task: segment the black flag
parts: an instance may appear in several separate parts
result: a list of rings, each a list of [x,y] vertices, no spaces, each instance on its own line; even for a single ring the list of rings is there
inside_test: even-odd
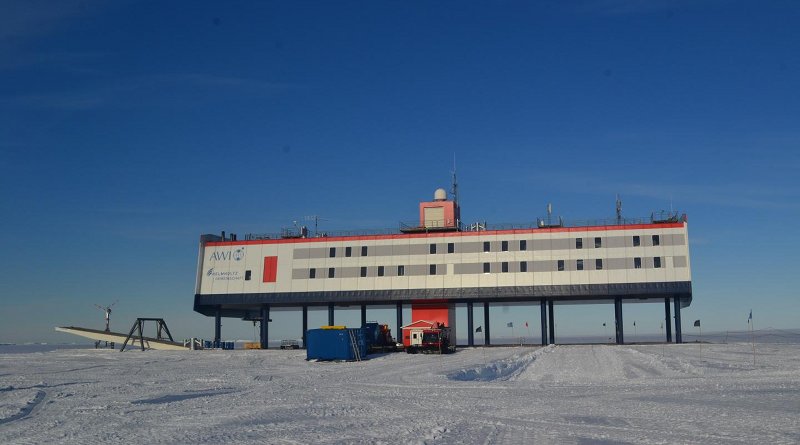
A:
[[[696,327],[700,327],[701,326],[700,321],[701,320],[697,320],[694,322],[694,326]]]
[[[477,333],[478,332],[482,332],[482,326],[478,326],[480,327],[476,328],[475,332]]]

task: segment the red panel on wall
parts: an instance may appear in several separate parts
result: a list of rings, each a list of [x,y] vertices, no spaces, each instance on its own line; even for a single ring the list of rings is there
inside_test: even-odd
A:
[[[265,283],[272,282],[276,282],[277,270],[277,256],[270,256],[268,257],[264,257],[264,261],[263,282]]]

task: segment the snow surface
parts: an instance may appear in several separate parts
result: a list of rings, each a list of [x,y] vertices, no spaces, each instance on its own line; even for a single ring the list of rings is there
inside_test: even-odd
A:
[[[465,348],[450,356],[387,354],[356,363],[307,362],[304,351],[127,351],[72,349],[19,353],[0,352],[0,443],[308,443],[519,444],[544,443],[604,444],[609,443],[743,443],[800,444],[800,344],[757,344],[755,366],[750,343],[728,344],[641,345],[633,346],[591,345],[574,346]]]

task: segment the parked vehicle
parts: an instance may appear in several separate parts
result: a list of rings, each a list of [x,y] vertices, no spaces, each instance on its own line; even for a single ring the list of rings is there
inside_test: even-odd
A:
[[[285,339],[283,340],[282,340],[280,345],[280,349],[299,349],[300,347],[299,343],[297,340],[291,339]]]

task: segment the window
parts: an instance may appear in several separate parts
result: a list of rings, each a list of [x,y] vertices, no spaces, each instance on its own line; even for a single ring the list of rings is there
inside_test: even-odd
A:
[[[329,250],[329,257],[333,258],[334,257],[336,256],[336,249],[335,247],[331,247]]]
[[[377,274],[380,278],[381,277],[385,275],[385,270],[384,266],[378,266]]]
[[[595,247],[596,248],[601,248],[602,246],[602,241],[601,237],[595,237],[594,241]]]
[[[601,259],[596,259],[595,263],[595,269],[598,270],[602,270],[603,268],[603,260]]]
[[[309,278],[311,279],[315,279],[316,277],[316,270],[315,268],[311,268],[309,271]]]
[[[346,247],[345,254],[346,257],[351,257],[352,255],[352,247],[348,247],[350,246]]]
[[[633,236],[633,246],[635,247],[640,246],[640,237],[638,236]]]
[[[335,276],[335,268],[329,268],[328,271],[328,278],[334,278]]]
[[[245,273],[245,281],[247,281],[251,280],[251,270],[246,270]]]
[[[362,277],[366,277],[367,275],[367,267],[361,267],[360,270],[360,276]]]
[[[576,260],[576,270],[584,270],[584,263],[583,259],[580,259]]]
[[[654,268],[661,268],[661,258],[659,257],[654,257]]]
[[[659,246],[660,244],[660,236],[658,235],[652,235],[652,245],[655,246]]]
[[[432,244],[434,243],[430,244],[429,249],[430,254],[436,254],[437,249],[436,248],[436,244]]]
[[[429,275],[436,275],[437,273],[437,268],[435,264],[431,264],[430,266],[429,264]]]
[[[557,270],[560,271],[564,271],[564,260],[558,260],[557,263]]]
[[[447,246],[447,252],[450,253],[454,253],[454,243],[448,243]]]
[[[642,266],[640,257],[635,257],[634,260],[634,268],[637,269],[641,269]]]
[[[502,262],[501,265],[501,270],[503,273],[507,273],[509,270],[509,263],[507,262]]]
[[[483,264],[483,273],[487,274],[490,273],[490,263],[486,262],[484,263]]]
[[[405,274],[405,270],[404,265],[401,265],[397,266],[397,275],[400,276],[404,276]]]
[[[506,251],[508,251],[508,241],[502,241],[501,244],[501,250],[505,252]]]
[[[486,252],[490,252],[490,242],[484,242],[483,245],[483,251]]]
[[[523,262],[525,261],[521,262],[520,261],[519,267],[520,265],[520,272],[527,272],[527,262]]]
[[[519,243],[519,250],[522,251],[526,251],[527,249],[527,240],[520,240]]]
[[[368,246],[361,246],[361,256],[364,257],[368,256]]]
[[[583,239],[581,238],[576,238],[575,243],[576,250],[577,249],[582,249],[583,245]]]

